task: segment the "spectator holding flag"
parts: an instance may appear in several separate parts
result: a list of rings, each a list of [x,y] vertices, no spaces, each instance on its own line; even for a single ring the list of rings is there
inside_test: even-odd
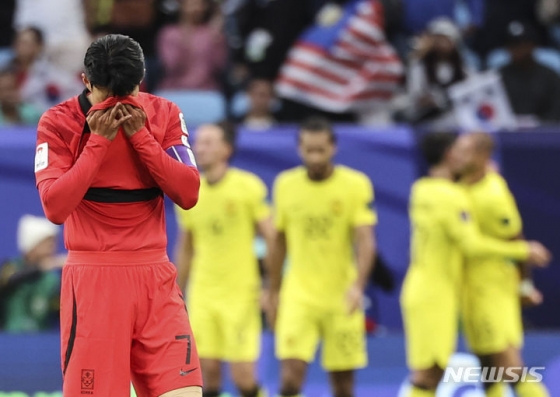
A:
[[[415,51],[413,53],[408,72],[407,87],[410,102],[405,107],[403,114],[405,121],[415,123],[428,122],[435,128],[449,128],[455,126],[455,121],[447,91],[450,86],[466,79],[468,72],[460,50],[460,32],[452,21],[447,18],[439,18],[432,21],[429,25],[426,33],[417,39]]]
[[[280,71],[276,89],[280,97],[307,107],[317,113],[322,112],[332,120],[338,121],[343,113],[363,116],[386,111],[390,102],[398,88],[403,75],[403,69],[400,61],[394,50],[386,40],[383,30],[383,11],[381,3],[376,0],[349,0],[342,7],[329,2],[320,10],[316,18],[316,23],[304,32],[290,52]]]

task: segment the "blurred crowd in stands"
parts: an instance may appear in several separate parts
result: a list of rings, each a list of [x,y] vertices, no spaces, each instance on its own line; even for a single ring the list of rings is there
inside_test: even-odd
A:
[[[108,33],[123,33],[136,39],[145,51],[147,73],[142,90],[173,98],[183,109],[189,125],[228,117],[255,131],[262,131],[279,122],[297,122],[312,113],[328,116],[332,121],[382,125],[399,122],[445,129],[458,126],[454,107],[458,104],[450,95],[450,88],[492,69],[499,77],[509,106],[521,126],[557,123],[560,119],[560,0],[171,0],[3,0],[0,5],[0,125],[35,125],[43,110],[83,90],[80,75],[84,53],[92,39]],[[475,109],[483,116],[494,111],[483,107]]]

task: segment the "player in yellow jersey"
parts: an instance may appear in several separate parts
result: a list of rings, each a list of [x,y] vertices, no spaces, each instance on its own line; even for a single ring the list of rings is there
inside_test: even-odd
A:
[[[229,363],[232,377],[242,397],[260,397],[265,394],[259,387],[255,372],[255,363],[260,353],[261,324],[260,309],[260,297],[261,285],[258,264],[253,248],[256,230],[269,240],[272,229],[268,205],[266,201],[267,191],[265,184],[255,175],[229,166],[229,160],[235,149],[235,130],[227,124],[201,126],[197,132],[194,150],[198,164],[202,171],[199,204],[190,211],[178,210],[177,217],[182,231],[177,251],[177,262],[179,269],[179,283],[183,290],[188,284],[187,297],[190,319],[197,341],[204,382],[204,397],[218,397],[221,389],[221,367],[223,362]]]
[[[455,350],[460,307],[464,259],[482,256],[528,260],[538,263],[546,263],[549,259],[549,252],[540,243],[520,241],[509,242],[482,236],[471,218],[470,205],[464,189],[453,182],[465,167],[466,156],[455,143],[456,136],[452,134],[436,133],[427,135],[422,142],[421,148],[429,169],[428,176],[416,181],[412,188],[410,203],[410,217],[412,230],[411,247],[411,262],[403,284],[401,302],[406,338],[407,362],[411,372],[410,380],[411,388],[407,397],[435,397],[435,391],[450,358]]]
[[[362,307],[364,289],[371,269],[375,248],[373,228],[376,222],[376,215],[372,209],[373,189],[370,181],[365,174],[346,167],[334,165],[332,161],[336,150],[336,138],[328,121],[315,117],[302,124],[299,134],[299,153],[305,165],[281,173],[274,183],[274,207],[276,234],[271,248],[270,265],[270,294],[269,319],[273,323],[276,318],[276,355],[281,361],[280,397],[298,396],[302,389],[308,364],[313,361],[319,342],[322,342],[322,365],[329,374],[334,397],[351,397],[354,393],[354,370],[367,365],[364,313]],[[288,266],[282,278],[282,266],[287,255]]]
[[[496,367],[509,368],[520,376],[524,365],[521,355],[523,336],[521,310],[521,298],[532,304],[539,304],[542,300],[541,293],[533,286],[527,266],[504,258],[488,257],[470,259],[465,266],[463,311],[464,329],[469,348],[479,357],[482,367]],[[522,221],[514,198],[505,180],[497,173],[489,170],[488,166],[493,152],[493,141],[489,134],[482,133],[463,134],[458,140],[458,145],[467,156],[467,166],[462,176],[462,182],[466,187],[473,211],[473,216],[482,234],[506,241],[519,238],[522,234]],[[522,378],[513,386],[518,397],[540,397],[549,396],[542,383],[528,382]],[[505,397],[504,384],[489,382],[484,384],[487,397]],[[512,379],[507,373],[504,378]],[[525,278],[521,282],[521,273]]]

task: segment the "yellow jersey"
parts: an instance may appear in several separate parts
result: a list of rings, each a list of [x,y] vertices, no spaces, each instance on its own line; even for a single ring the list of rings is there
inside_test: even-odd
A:
[[[413,184],[410,202],[410,217],[412,230],[411,247],[411,261],[403,288],[403,299],[416,299],[421,296],[430,300],[446,299],[443,294],[451,294],[458,300],[464,273],[464,258],[474,259],[483,257],[506,258],[522,260],[528,258],[528,245],[525,241],[508,242],[481,235],[472,217],[472,209],[465,188],[448,180],[437,178],[422,178]]]
[[[483,179],[473,185],[465,186],[472,206],[474,217],[482,234],[506,240],[510,240],[519,237],[522,231],[522,221],[514,198],[510,191],[506,181],[498,174],[494,172],[490,172],[485,175]]]
[[[473,211],[474,218],[482,234],[503,240],[512,240],[520,236],[522,229],[522,221],[515,200],[502,176],[494,172],[489,172],[481,180],[472,185],[465,186]],[[519,280],[519,274],[513,262],[505,258],[489,258],[476,258],[468,262],[467,270],[469,279],[475,280],[479,283],[499,281],[501,276],[503,283],[499,284],[504,287],[507,279],[513,293],[517,294],[517,284]]]
[[[202,177],[198,204],[193,209],[186,211],[177,208],[177,217],[180,227],[187,230],[192,234],[194,254],[189,280],[189,294],[203,293],[208,297],[234,297],[246,293],[256,294],[260,288],[260,280],[257,259],[254,251],[255,227],[256,223],[268,217],[270,212],[266,199],[267,189],[264,183],[254,174],[238,169],[230,168],[222,179],[214,184],[209,184],[206,178]]]
[[[365,174],[343,166],[336,166],[331,176],[323,181],[311,181],[304,166],[283,172],[276,178],[274,189],[274,201],[275,227],[286,234],[288,257],[288,266],[284,275],[281,293],[282,299],[293,299],[316,307],[339,310],[344,307],[346,291],[357,276],[354,256],[353,231],[355,227],[376,224],[377,218],[372,206],[374,197],[372,184]]]

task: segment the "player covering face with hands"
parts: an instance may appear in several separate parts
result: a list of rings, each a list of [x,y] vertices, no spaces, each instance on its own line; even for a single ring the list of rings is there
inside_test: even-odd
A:
[[[61,355],[64,378],[63,396],[89,395],[103,397],[121,397],[129,394],[131,380],[139,397],[167,396],[201,396],[202,379],[196,346],[181,292],[176,282],[177,272],[167,257],[163,194],[168,195],[180,208],[189,209],[197,203],[200,179],[188,141],[188,134],[182,114],[176,105],[162,98],[139,92],[139,85],[144,75],[144,60],[141,48],[134,40],[122,35],[108,35],[92,43],[85,56],[83,81],[87,89],[80,95],[52,108],[42,116],[38,128],[35,168],[37,184],[45,214],[52,222],[65,225],[65,243],[69,257],[63,271],[61,298]]]

